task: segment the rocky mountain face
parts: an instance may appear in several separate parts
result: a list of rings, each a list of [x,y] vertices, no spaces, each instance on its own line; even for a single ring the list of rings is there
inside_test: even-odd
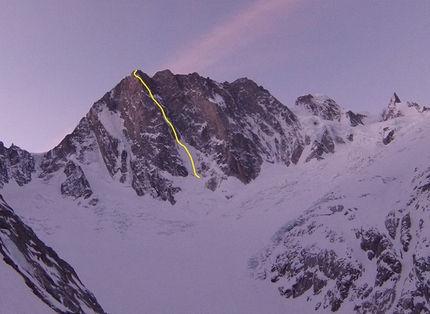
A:
[[[406,170],[397,172],[379,165],[372,166],[372,156],[366,162],[370,170],[363,175],[351,170],[348,179],[342,181],[300,215],[286,224],[274,234],[271,244],[251,259],[249,264],[256,278],[270,281],[277,286],[280,295],[288,299],[301,299],[312,304],[315,311],[350,313],[384,313],[409,314],[428,313],[430,309],[430,248],[428,227],[430,208],[430,169],[427,164],[410,157],[420,150],[411,143],[408,147],[396,151],[397,162]],[[420,137],[428,136],[428,117],[423,110],[416,110],[417,106],[401,106],[396,94],[388,108],[384,111],[381,126],[382,144],[393,146],[394,136],[387,142],[387,130],[402,139],[403,144],[416,141],[417,136],[406,137],[405,125],[410,129],[410,124],[421,120]],[[392,106],[400,107],[404,113],[394,112]],[[417,167],[406,167],[402,160],[409,162]],[[386,160],[392,156],[388,152],[381,160]],[[385,154],[383,149],[375,155]],[[351,151],[348,156],[357,156]],[[349,160],[354,164],[355,157]],[[364,169],[362,161],[359,168]],[[411,119],[401,120],[404,116]]]
[[[417,165],[413,174],[396,177],[379,169],[385,162],[374,168],[366,176],[358,177],[363,164],[370,165],[383,154],[366,156],[360,151],[346,150],[352,147],[365,147],[362,143],[373,142],[372,150],[389,149],[404,136],[406,122],[397,122],[404,118],[421,119],[428,109],[412,102],[402,103],[396,93],[381,114],[370,122],[367,115],[346,110],[329,97],[321,95],[306,95],[298,97],[294,107],[290,109],[281,103],[262,87],[246,78],[220,83],[196,74],[175,75],[166,69],[150,77],[143,72],[137,71],[162,106],[182,142],[189,148],[201,179],[188,178],[215,192],[229,177],[237,178],[244,187],[259,176],[264,163],[284,165],[288,178],[288,167],[298,167],[323,163],[339,151],[348,158],[346,170],[351,171],[351,176],[317,199],[311,207],[301,208],[301,213],[276,232],[270,244],[249,261],[254,277],[268,281],[277,286],[280,295],[288,299],[306,299],[316,311],[347,311],[358,314],[375,313],[420,314],[430,312],[430,258],[428,229],[430,204],[430,169],[424,164]],[[65,198],[85,200],[96,209],[99,199],[96,189],[100,180],[132,188],[139,196],[146,195],[175,205],[184,178],[192,176],[190,161],[184,151],[176,142],[171,129],[146,89],[137,78],[130,74],[95,103],[73,131],[51,150],[41,156],[34,156],[14,145],[7,149],[0,141],[0,189],[7,184],[26,185],[36,180],[51,185],[58,185],[58,191]],[[2,199],[0,205],[0,249],[5,261],[21,274],[30,288],[58,313],[104,313],[95,298],[82,284],[73,269],[40,241]],[[399,199],[384,199],[387,189],[392,189]],[[334,180],[330,173],[321,182],[322,186]],[[407,152],[406,147],[392,153]]]
[[[395,92],[388,105],[381,114],[381,121],[386,121],[395,118],[405,116],[408,112],[415,111],[421,113],[430,109],[424,106],[422,107],[416,103],[410,102],[403,103]]]
[[[20,187],[30,182],[32,178],[32,175],[35,171],[35,164],[34,157],[28,152],[24,150],[13,144],[8,148],[4,146],[3,142],[0,142],[0,188],[11,181],[15,181]]]
[[[367,116],[360,114],[356,114],[351,111],[347,111],[336,103],[334,100],[324,95],[312,95],[308,94],[297,98],[295,105],[302,114],[299,118],[301,122],[302,127],[305,138],[306,145],[311,145],[310,153],[306,156],[305,161],[308,162],[313,159],[319,160],[324,159],[323,155],[328,154],[333,154],[339,145],[344,145],[349,141],[353,141],[353,133],[350,127],[355,127],[359,125],[363,125],[363,119]]]
[[[105,313],[94,296],[82,283],[72,267],[66,262],[57,256],[54,250],[44,244],[26,224],[17,216],[0,195],[0,253],[4,261],[16,270],[23,278],[28,287],[55,312],[63,314],[70,313]]]
[[[197,170],[208,188],[214,191],[225,178],[233,175],[245,184],[258,177],[263,161],[288,165],[298,163],[305,145],[297,117],[266,90],[249,79],[240,79],[232,83],[218,83],[208,78],[204,78],[195,73],[187,75],[175,75],[167,70],[157,73],[151,78],[144,73],[138,72],[163,107],[182,141],[190,147],[197,165]],[[92,195],[91,184],[86,177],[85,169],[93,161],[86,155],[99,155],[111,177],[123,184],[130,184],[139,196],[147,194],[160,199],[175,203],[174,195],[182,189],[173,182],[172,177],[185,177],[190,175],[189,161],[175,141],[171,130],[145,88],[138,79],[131,75],[122,80],[115,88],[94,104],[90,111],[80,122],[76,129],[56,147],[44,155],[41,164],[41,177],[48,181],[56,172],[65,172],[67,179],[60,188],[64,195],[87,198]]]
[[[389,105],[383,111],[381,115],[382,119],[382,121],[386,121],[390,119],[398,117],[403,116],[402,112],[399,109],[397,105],[401,103],[400,99],[397,95],[395,92],[391,99]]]
[[[430,309],[429,305],[430,273],[430,243],[426,226],[429,220],[421,217],[428,215],[430,210],[430,169],[418,171],[406,194],[410,193],[411,197],[408,202],[388,212],[385,217],[384,228],[363,226],[354,222],[364,209],[358,204],[351,205],[342,195],[335,193],[328,194],[302,215],[284,226],[274,235],[272,245],[268,247],[257,257],[250,261],[256,271],[255,276],[260,279],[269,280],[278,285],[280,295],[289,298],[298,298],[307,295],[307,300],[314,303],[315,310],[328,309],[334,312],[341,310],[344,303],[354,303],[353,313],[428,313]],[[342,219],[345,227],[339,228],[339,223]],[[371,212],[379,208],[370,208]]]
[[[298,97],[295,103],[296,106],[301,106],[314,115],[320,117],[324,120],[336,121],[340,122],[342,113],[342,109],[334,100],[327,97],[323,95],[319,95],[315,96],[309,94],[302,96]]]
[[[407,115],[410,116],[417,116],[417,115],[430,110],[430,109],[424,106],[422,107],[416,103],[412,102],[405,102],[407,103],[402,102],[396,93],[394,93],[387,107],[382,111],[381,116],[381,121],[386,121]],[[386,145],[390,143],[395,137],[395,129],[388,127],[384,129],[383,142]]]

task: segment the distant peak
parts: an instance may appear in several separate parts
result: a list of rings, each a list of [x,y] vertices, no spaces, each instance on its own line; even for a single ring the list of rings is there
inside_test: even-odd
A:
[[[390,102],[386,108],[382,111],[381,116],[381,121],[385,121],[407,115],[413,115],[417,113],[421,113],[428,110],[426,109],[428,108],[422,107],[416,103],[412,102],[406,102],[402,103],[400,99],[395,92],[391,98]]]
[[[391,99],[391,103],[401,103],[401,101],[397,94],[394,92],[394,94]]]
[[[294,105],[304,108],[309,112],[316,116],[318,116],[325,120],[340,121],[342,109],[334,100],[329,97],[325,95],[319,94],[313,95],[309,94],[307,95],[299,96],[296,101]]]

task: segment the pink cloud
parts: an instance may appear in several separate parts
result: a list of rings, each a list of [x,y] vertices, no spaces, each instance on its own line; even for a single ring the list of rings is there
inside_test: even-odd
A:
[[[178,57],[168,63],[166,67],[177,73],[185,73],[203,70],[225,58],[236,50],[256,40],[270,31],[273,25],[274,17],[292,8],[298,0],[258,0],[251,5],[245,10],[239,13],[232,18],[217,26],[187,49],[181,52]]]

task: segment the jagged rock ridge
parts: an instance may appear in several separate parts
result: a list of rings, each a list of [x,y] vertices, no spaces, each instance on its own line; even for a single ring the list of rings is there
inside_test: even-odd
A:
[[[412,180],[406,183],[398,182],[398,178],[378,176],[361,179],[362,183],[356,183],[345,189],[340,186],[349,184],[344,182],[334,190],[323,197],[301,215],[288,223],[276,232],[270,245],[250,260],[250,266],[256,279],[268,280],[277,285],[280,295],[287,298],[301,298],[313,303],[315,311],[327,309],[333,312],[341,312],[346,304],[354,304],[352,312],[357,314],[372,313],[419,314],[430,312],[430,245],[427,226],[430,207],[430,168],[421,166],[416,168]],[[375,205],[372,199],[379,191],[378,185],[384,191],[394,189],[399,198]],[[382,226],[373,215],[386,212]],[[358,196],[354,202],[351,197],[345,197],[344,193],[354,194]]]
[[[245,184],[256,178],[264,161],[288,165],[298,162],[304,147],[304,143],[297,118],[291,111],[272,96],[268,91],[246,78],[237,80],[232,83],[218,83],[208,78],[204,78],[195,73],[187,75],[173,75],[169,70],[156,73],[152,79],[144,73],[138,72],[141,77],[145,81],[164,108],[169,119],[175,127],[181,140],[191,146],[198,171],[209,189],[215,190],[222,180],[229,176],[236,177]],[[175,203],[174,194],[181,190],[174,183],[170,177],[185,177],[190,175],[186,158],[182,158],[181,148],[177,146],[169,126],[165,122],[158,107],[154,104],[144,87],[134,76],[127,76],[114,89],[93,105],[86,117],[82,119],[76,129],[57,146],[46,154],[41,163],[42,172],[40,176],[48,180],[56,173],[64,169],[69,162],[75,163],[82,171],[75,175],[80,180],[69,181],[66,185],[67,195],[78,197],[91,195],[90,183],[85,176],[85,163],[88,163],[87,154],[100,154],[108,173],[115,179],[122,183],[131,185],[138,195],[149,194],[157,198]],[[77,192],[70,192],[75,182]]]
[[[22,186],[30,182],[32,178],[32,175],[35,171],[35,163],[34,158],[31,154],[15,145],[12,144],[9,148],[6,148],[2,142],[0,142],[0,188],[6,184],[13,180],[20,186]]]
[[[56,312],[61,314],[78,313],[86,314],[95,313],[101,314],[105,313],[92,293],[85,287],[72,267],[58,256],[55,251],[45,245],[35,234],[32,229],[25,225],[22,221],[7,204],[0,194],[0,252],[4,261],[15,269],[23,278],[26,284],[33,292],[37,296]]]
[[[394,93],[387,107],[382,111],[381,116],[381,121],[385,121],[396,118],[404,116],[408,112],[416,112],[421,113],[430,109],[424,106],[422,107],[416,103],[410,102],[403,103],[400,99],[396,93]]]

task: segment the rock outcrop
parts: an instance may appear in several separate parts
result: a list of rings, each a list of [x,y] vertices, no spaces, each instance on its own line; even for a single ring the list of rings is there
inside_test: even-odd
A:
[[[61,194],[65,196],[72,196],[76,198],[84,197],[85,200],[90,197],[93,193],[90,186],[88,181],[85,176],[80,166],[76,165],[73,161],[68,161],[65,167],[64,172],[68,178],[61,185]]]
[[[6,184],[13,180],[20,186],[22,186],[32,181],[32,175],[35,171],[35,164],[34,157],[28,152],[24,150],[13,144],[8,148],[4,146],[3,142],[0,142],[0,188]]]
[[[335,146],[341,144],[346,144],[342,137],[338,135],[336,131],[332,128],[326,127],[323,132],[321,136],[317,137],[314,141],[311,148],[311,152],[305,161],[307,162],[315,158],[315,159],[319,160],[323,159],[323,154],[329,154],[329,153],[333,154],[335,151]]]
[[[419,104],[412,102],[401,102],[397,94],[395,92],[387,107],[382,111],[381,116],[381,121],[385,121],[412,114],[422,113],[430,109],[423,106],[422,108]]]
[[[395,130],[391,129],[387,127],[387,128],[384,129],[384,132],[382,141],[384,145],[387,145],[393,141],[395,137]]]
[[[389,104],[388,104],[387,108],[384,109],[381,115],[382,119],[382,121],[387,121],[387,120],[403,116],[404,115],[401,110],[400,111],[397,105],[397,104],[401,103],[401,102],[399,98],[395,92],[391,99]]]
[[[346,112],[346,116],[349,120],[351,126],[354,127],[358,126],[359,125],[364,125],[363,120],[366,116],[367,115],[360,114],[356,114],[350,110]]]
[[[305,116],[311,115],[311,118],[304,119],[305,123],[302,122],[302,126],[304,124],[306,144],[311,145],[310,154],[306,157],[305,162],[308,162],[313,159],[322,160],[324,154],[332,154],[335,152],[336,146],[346,144],[345,140],[349,135],[340,133],[344,131],[343,121],[345,117],[344,109],[340,106],[332,99],[324,95],[318,95],[314,96],[310,94],[298,97],[295,103],[296,107],[305,112]],[[351,121],[357,122],[362,116],[360,115],[356,115],[351,112],[356,119]],[[348,119],[352,119],[350,115]]]

